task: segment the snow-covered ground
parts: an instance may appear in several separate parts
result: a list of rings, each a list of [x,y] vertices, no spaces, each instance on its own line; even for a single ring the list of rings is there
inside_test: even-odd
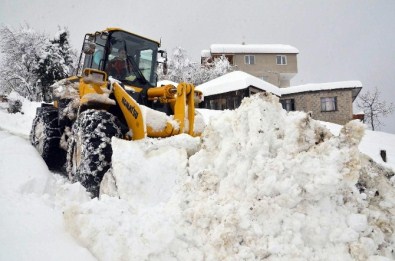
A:
[[[395,218],[395,193],[393,173],[395,169],[395,135],[379,132],[364,131],[363,125],[354,121],[341,130],[342,126],[314,121],[301,112],[285,113],[275,97],[260,95],[244,100],[242,106],[234,111],[219,112],[200,110],[208,125],[201,139],[182,135],[163,140],[149,139],[135,142],[113,139],[113,173],[106,176],[102,184],[101,199],[90,199],[81,185],[68,182],[63,176],[49,171],[36,151],[29,143],[28,138],[37,103],[23,102],[23,114],[8,114],[0,102],[0,241],[0,260],[263,260],[395,260]],[[387,164],[381,160],[379,150],[387,150]]]

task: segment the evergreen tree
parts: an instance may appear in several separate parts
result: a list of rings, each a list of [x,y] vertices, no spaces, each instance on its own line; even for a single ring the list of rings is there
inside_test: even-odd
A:
[[[43,47],[43,51],[38,59],[38,65],[35,71],[37,75],[39,83],[42,89],[43,99],[46,101],[50,101],[52,92],[50,86],[58,80],[63,79],[67,77],[72,73],[73,63],[73,52],[69,44],[68,37],[69,39],[69,34],[67,30],[63,29],[56,33],[55,38],[47,41]]]

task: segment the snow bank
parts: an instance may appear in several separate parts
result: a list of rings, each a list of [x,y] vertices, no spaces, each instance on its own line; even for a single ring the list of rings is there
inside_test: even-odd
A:
[[[0,260],[66,260],[94,260],[88,250],[83,248],[64,230],[64,221],[62,213],[63,207],[71,202],[84,202],[90,199],[84,188],[77,183],[71,184],[60,176],[50,173],[40,156],[27,140],[0,130],[0,142],[1,146],[0,153],[0,232]]]
[[[37,102],[31,102],[21,97],[11,96],[22,100],[22,113],[9,114],[5,103],[0,103],[0,218],[0,260],[95,260],[87,249],[81,247],[65,230],[64,226],[63,209],[70,204],[79,204],[90,200],[90,197],[79,183],[70,184],[64,177],[50,172],[45,163],[28,139],[36,109],[41,104]]]
[[[393,134],[377,131],[372,131],[365,128],[365,134],[359,146],[359,150],[366,155],[370,157],[377,163],[378,163],[384,167],[388,168],[395,172],[395,135]],[[319,122],[328,128],[335,136],[339,135],[342,125],[326,122]],[[380,150],[385,150],[387,154],[387,162],[384,162],[380,155]]]
[[[146,139],[141,141],[131,142],[114,138],[112,143],[113,147],[113,173],[107,173],[101,185],[102,192],[101,197],[83,205],[76,205],[68,209],[65,213],[65,218],[69,232],[73,235],[100,260],[145,260],[149,259],[170,260],[176,251],[178,256],[183,255],[178,247],[184,243],[177,238],[183,236],[177,231],[180,218],[176,200],[180,194],[180,184],[187,174],[188,155],[194,154],[198,150],[200,143],[200,138],[193,138],[188,135],[183,134],[166,139]],[[188,259],[188,254],[184,253],[184,260]]]
[[[7,113],[8,103],[0,103],[0,121],[1,123],[0,130],[5,130],[21,137],[28,138],[31,129],[32,123],[34,117],[36,112],[36,108],[39,107],[41,103],[37,102],[31,102],[14,92],[9,95],[9,99],[19,99],[22,103],[22,107],[21,112],[13,114]]]
[[[358,179],[358,173],[352,165],[356,165],[358,152],[353,137],[332,138],[330,133],[303,113],[286,114],[275,99],[257,96],[251,99],[245,99],[239,110],[226,113],[206,129],[205,148],[191,158],[189,172],[191,176],[185,202],[188,202],[184,212],[189,221],[199,232],[201,240],[199,243],[209,259],[217,260],[232,259],[262,259],[267,258],[288,260],[294,258],[303,260],[315,257],[319,260],[325,259],[342,260],[350,256],[347,243],[358,242],[358,234],[346,224],[347,216],[357,211],[352,205],[346,206],[345,199],[355,192],[352,186]],[[351,126],[354,132],[361,133],[361,126]],[[267,102],[259,102],[264,98]],[[363,136],[358,134],[357,139]]]
[[[363,125],[355,121],[350,122],[340,132],[340,136],[333,136],[328,129],[301,112],[286,113],[275,96],[260,94],[244,100],[239,109],[222,113],[218,118],[212,118],[202,137],[201,145],[192,137],[180,136],[176,148],[162,144],[164,140],[149,139],[136,143],[113,140],[114,158],[114,172],[109,174],[107,190],[109,195],[102,195],[100,200],[94,200],[68,208],[65,212],[65,220],[69,231],[100,260],[262,260],[382,260],[394,258],[395,201],[393,172],[376,165],[358,151],[358,145],[364,133]],[[165,140],[171,144],[176,140]]]

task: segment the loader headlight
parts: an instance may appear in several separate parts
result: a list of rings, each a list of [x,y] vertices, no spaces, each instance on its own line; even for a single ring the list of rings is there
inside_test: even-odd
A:
[[[104,75],[102,74],[96,73],[94,72],[90,75],[93,80],[96,81],[101,82],[99,81],[104,81]]]
[[[106,76],[107,76],[105,72],[103,71],[88,68],[84,70],[84,79],[88,81],[99,82],[107,81],[106,80]]]

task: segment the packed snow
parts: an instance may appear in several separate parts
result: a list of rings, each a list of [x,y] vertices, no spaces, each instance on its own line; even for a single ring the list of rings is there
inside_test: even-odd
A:
[[[241,71],[234,71],[202,84],[196,87],[196,89],[202,92],[207,96],[217,94],[224,93],[232,91],[244,89],[250,86],[253,86],[259,89],[281,96],[281,89],[276,86],[269,83],[249,74]]]
[[[27,139],[37,104],[23,100],[22,113],[8,114],[5,104],[0,104],[0,212],[0,260],[263,260],[394,260],[395,200],[395,135],[365,130],[362,123],[355,120],[344,126],[315,121],[302,112],[287,112],[282,109],[276,96],[261,94],[245,99],[237,110],[218,112],[199,110],[208,124],[202,136],[194,138],[184,134],[165,139],[146,139],[134,142],[113,138],[113,170],[105,175],[101,187],[101,199],[91,199],[79,183],[71,183],[59,173],[51,173]],[[387,163],[380,158],[379,150],[387,150]]]
[[[196,89],[203,92],[207,96],[245,89],[250,86],[269,92],[278,96],[290,94],[328,90],[345,89],[353,89],[353,97],[354,99],[362,88],[362,83],[359,81],[347,81],[323,83],[316,83],[294,86],[283,88],[278,87],[250,74],[240,71],[233,71],[212,80],[206,82],[197,86]]]
[[[289,94],[305,92],[314,91],[327,90],[331,90],[349,88],[357,88],[361,89],[363,84],[359,81],[342,81],[340,82],[318,83],[305,84],[305,85],[292,86],[287,88],[281,88],[281,94]]]
[[[211,44],[210,49],[211,53],[273,53],[277,54],[286,53],[298,54],[299,50],[293,46],[281,44]]]

